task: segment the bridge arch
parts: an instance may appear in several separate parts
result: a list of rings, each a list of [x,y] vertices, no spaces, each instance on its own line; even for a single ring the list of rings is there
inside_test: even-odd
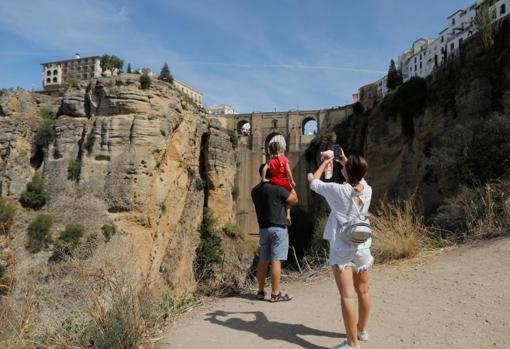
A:
[[[301,134],[304,135],[312,135],[317,134],[318,130],[318,123],[315,117],[310,116],[306,117],[302,120],[301,129]]]
[[[251,134],[251,126],[250,122],[244,119],[242,119],[238,121],[236,129],[238,134],[239,135],[243,136],[247,136]]]
[[[282,147],[283,152],[285,152],[287,148],[287,141],[283,134],[279,132],[273,132],[266,136],[265,140],[264,149],[266,154],[269,154],[269,144],[273,143],[274,142],[279,142]]]

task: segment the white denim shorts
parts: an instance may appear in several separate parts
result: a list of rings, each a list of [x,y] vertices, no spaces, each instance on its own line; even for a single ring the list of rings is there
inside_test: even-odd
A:
[[[341,271],[348,267],[352,267],[355,272],[361,272],[366,271],[373,266],[374,260],[369,248],[362,249],[350,251],[342,251],[336,250],[330,247],[329,262],[330,265],[338,265]]]

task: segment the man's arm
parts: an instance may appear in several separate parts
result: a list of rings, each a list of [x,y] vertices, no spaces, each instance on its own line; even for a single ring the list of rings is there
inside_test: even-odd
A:
[[[292,190],[285,201],[286,204],[289,205],[296,205],[298,202],[298,197],[296,192],[293,188]]]

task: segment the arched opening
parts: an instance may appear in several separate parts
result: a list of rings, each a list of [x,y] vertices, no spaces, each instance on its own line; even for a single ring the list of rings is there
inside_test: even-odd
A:
[[[318,129],[318,125],[316,120],[312,117],[308,117],[303,120],[302,127],[302,134],[305,135],[313,135],[317,134]]]
[[[500,14],[502,17],[505,13],[506,15],[506,4],[502,4],[500,8]]]
[[[55,69],[54,71],[53,69],[53,75],[57,75],[58,73],[59,72]]]
[[[47,70],[47,76],[50,76],[51,75],[51,71],[49,70]]]
[[[54,77],[53,79],[53,83],[57,83],[57,77]]]
[[[51,78],[47,78],[46,81],[46,83],[51,83]]]
[[[237,124],[237,133],[242,136],[249,136],[251,133],[251,125],[248,121],[244,120],[240,120]]]
[[[270,143],[276,142],[280,143],[282,151],[285,152],[287,148],[287,143],[284,136],[282,134],[278,133],[272,133],[266,137],[265,145],[264,149],[265,149],[266,154],[269,154],[269,150],[268,148]]]

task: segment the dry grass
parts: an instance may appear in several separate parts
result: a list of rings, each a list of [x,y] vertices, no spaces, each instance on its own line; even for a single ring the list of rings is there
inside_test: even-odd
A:
[[[510,180],[501,180],[495,182],[489,183],[482,187],[470,188],[463,188],[455,201],[460,204],[464,208],[468,238],[480,239],[484,239],[496,237],[506,234],[510,231]]]
[[[83,261],[70,260],[54,268],[50,276],[67,281],[55,287],[64,287],[65,298],[57,289],[50,292],[39,285],[40,280],[35,277],[31,279],[26,277],[15,294],[10,294],[3,298],[3,311],[0,318],[0,348],[12,349],[31,348],[98,348],[118,349],[139,348],[151,335],[157,326],[163,324],[165,319],[174,318],[192,299],[174,299],[165,294],[155,294],[149,291],[149,285],[143,281],[121,273],[113,267],[89,268],[83,266]],[[76,284],[75,288],[65,286],[71,283]],[[9,305],[16,303],[15,307]]]
[[[430,235],[429,229],[424,223],[423,218],[414,208],[411,200],[409,199],[401,203],[381,202],[376,210],[377,214],[371,217],[372,222],[373,240],[371,251],[377,261],[386,261],[398,259],[415,257],[423,248],[430,245],[429,239]]]

